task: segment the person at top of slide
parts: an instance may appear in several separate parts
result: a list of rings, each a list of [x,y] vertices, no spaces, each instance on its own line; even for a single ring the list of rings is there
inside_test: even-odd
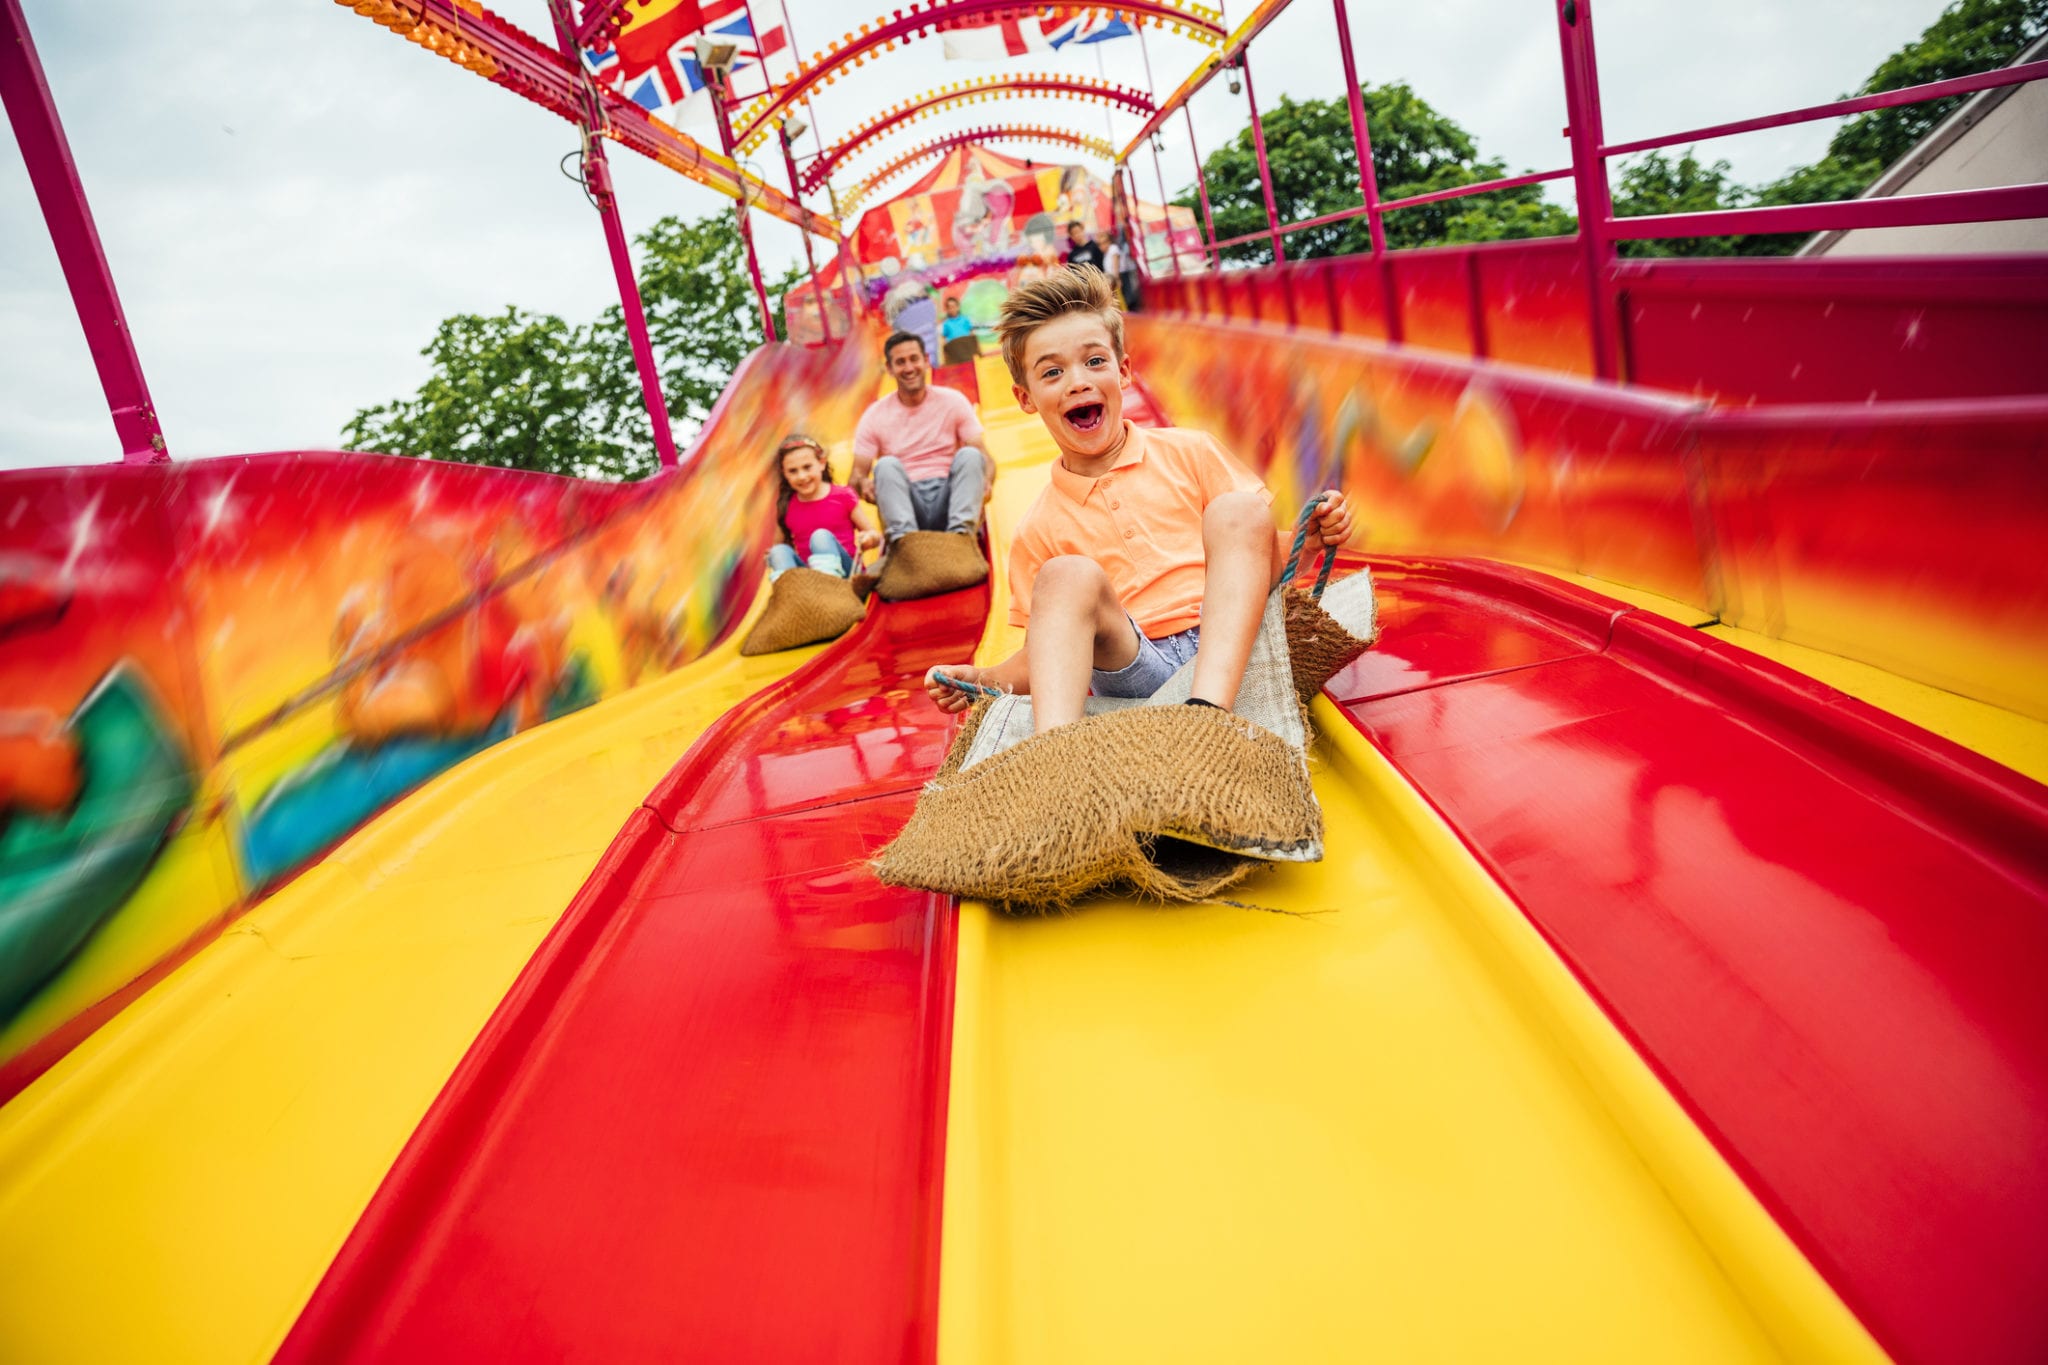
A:
[[[1076,220],[1068,222],[1069,247],[1065,262],[1071,267],[1089,266],[1099,270],[1103,270],[1105,258],[1102,246],[1095,242],[1082,222]]]
[[[921,530],[971,534],[978,529],[983,506],[992,492],[995,469],[982,447],[985,439],[974,406],[958,391],[931,383],[929,361],[921,338],[899,331],[884,341],[884,359],[897,391],[872,402],[856,425],[851,482],[862,498],[875,504],[890,544],[911,532]]]

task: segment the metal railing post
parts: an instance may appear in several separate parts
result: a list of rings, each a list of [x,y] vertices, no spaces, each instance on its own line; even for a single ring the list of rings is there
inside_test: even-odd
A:
[[[1190,141],[1190,148],[1195,164],[1198,194],[1204,232],[1204,256],[1215,267],[1220,269],[1220,255],[1214,249],[1215,235],[1209,197],[1206,188],[1206,173],[1200,156],[1189,104],[1183,103],[1182,108]]]
[[[1358,168],[1360,186],[1367,217],[1372,252],[1375,257],[1385,254],[1386,246],[1384,228],[1378,205],[1376,174],[1367,120],[1357,74],[1345,0],[1332,0]]]
[[[92,355],[126,463],[149,463],[170,458],[121,304],[57,110],[18,0],[0,0],[0,101],[4,103]]]
[[[1250,112],[1251,124],[1264,204],[1269,220],[1269,231],[1276,264],[1283,264],[1285,259],[1267,151],[1248,62],[1248,51],[1239,55],[1237,65],[1242,75]]]
[[[659,466],[674,467],[679,460],[628,243],[617,210],[602,145],[606,124],[596,87],[583,65],[567,0],[549,0],[561,54],[576,70],[581,97],[578,120],[582,143],[581,172],[585,189],[598,208],[621,299],[623,317],[652,428]]]
[[[803,242],[806,262],[824,340],[829,344],[833,339],[824,297],[823,283],[819,278],[809,230],[799,229]],[[782,126],[778,126],[777,137],[782,149],[790,185],[792,198],[801,203],[798,176],[790,139]]]
[[[740,195],[736,202],[736,215],[753,290],[761,313],[765,340],[771,344],[778,340],[772,309],[768,301],[753,237],[745,188],[742,180]],[[729,93],[724,72],[707,72],[707,82],[724,155],[736,163],[735,144],[728,109]]]
[[[1611,380],[1619,377],[1610,272],[1615,250],[1608,229],[1614,210],[1603,150],[1604,140],[1592,30],[1591,0],[1556,0],[1583,264],[1587,277],[1589,323],[1596,376]]]

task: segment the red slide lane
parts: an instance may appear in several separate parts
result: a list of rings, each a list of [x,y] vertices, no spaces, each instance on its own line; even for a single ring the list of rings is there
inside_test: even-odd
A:
[[[946,899],[879,886],[864,863],[901,825],[955,728],[916,686],[927,666],[970,657],[985,625],[987,587],[922,602],[877,605],[852,636],[724,717],[700,739],[628,824],[498,1010],[405,1149],[281,1349],[278,1361],[930,1360],[934,1350],[945,1093],[951,1024],[954,906]]]
[[[1748,652],[1539,574],[1478,562],[1375,559],[1385,632],[1379,645],[1329,685],[1330,696],[1461,834],[1879,1341],[1902,1362],[2048,1361],[2048,960],[2048,788]]]

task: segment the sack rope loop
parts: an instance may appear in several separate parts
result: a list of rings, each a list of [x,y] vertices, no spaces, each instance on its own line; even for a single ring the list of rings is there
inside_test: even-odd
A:
[[[1297,520],[1296,533],[1281,578],[1282,583],[1291,583],[1297,572],[1312,518],[1322,503],[1323,495],[1319,494],[1304,506]],[[1322,562],[1310,595],[1311,599],[1319,601],[1329,582],[1335,563],[1335,548],[1325,544],[1320,546],[1323,556]]]

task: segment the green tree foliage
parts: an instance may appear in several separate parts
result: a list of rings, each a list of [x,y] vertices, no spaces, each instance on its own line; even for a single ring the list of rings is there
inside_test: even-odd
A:
[[[443,320],[423,354],[432,372],[413,396],[358,411],[342,430],[345,449],[374,450],[584,477],[622,479],[644,476],[656,467],[653,439],[621,309],[615,303],[584,326],[510,306],[496,315],[465,314]],[[759,341],[759,316],[731,215],[716,214],[692,223],[665,216],[637,238],[640,289],[668,407],[680,441],[704,418],[741,360]],[[794,268],[775,284],[778,294],[802,277]]]
[[[1728,179],[1726,162],[1701,165],[1690,150],[1675,162],[1653,152],[1623,167],[1614,196],[1618,216],[1830,202],[1856,197],[1968,97],[1957,97],[1870,112],[1848,119],[1832,138],[1826,156],[1763,186],[1749,189]],[[1915,40],[1884,61],[1852,95],[1873,94],[2004,67],[2048,28],[2048,0],[1956,0]],[[1756,255],[1789,253],[1805,240],[1805,234],[1624,243],[1623,252],[1633,255]]]
[[[1844,123],[1821,160],[1756,189],[1733,181],[1726,161],[1702,162],[1691,149],[1675,157],[1654,151],[1622,166],[1613,190],[1617,215],[1632,216],[1832,201],[1855,197],[1967,97],[1862,114]],[[1503,163],[1482,159],[1471,136],[1402,84],[1362,87],[1381,198],[1395,199],[1505,176]],[[1882,63],[1853,94],[1871,94],[1980,72],[2007,64],[2048,28],[2048,0],[1954,0],[1918,38]],[[1262,119],[1281,222],[1298,222],[1357,206],[1359,194],[1349,117],[1343,101],[1293,101],[1285,97]],[[1385,217],[1389,246],[1402,247],[1559,235],[1576,230],[1576,218],[1531,186],[1398,211]],[[1222,240],[1262,230],[1268,225],[1249,126],[1204,161],[1216,234]],[[1762,255],[1794,251],[1806,234],[1623,243],[1628,255]],[[1371,248],[1363,216],[1286,235],[1289,258],[1358,253]],[[1270,263],[1271,247],[1262,241],[1229,250],[1230,260]],[[1193,185],[1175,202],[1195,207]]]
[[[1481,159],[1473,139],[1459,125],[1435,111],[1406,84],[1362,87],[1381,198],[1401,198],[1506,175],[1501,163]],[[1359,199],[1355,146],[1345,102],[1283,98],[1261,118],[1281,222],[1296,222],[1357,206]],[[1542,199],[1540,187],[1532,186],[1395,212],[1384,219],[1389,243],[1395,247],[1553,235],[1573,231],[1576,222],[1568,212]],[[1268,225],[1250,127],[1206,158],[1204,166],[1216,234],[1221,239],[1261,230]],[[1289,259],[1369,251],[1369,228],[1362,216],[1288,234],[1284,243]],[[1231,249],[1230,258],[1259,264],[1272,261],[1270,243],[1262,241]],[[1194,207],[1196,189],[1189,185],[1175,202]]]
[[[1882,63],[1854,94],[1872,94],[1969,75],[2005,66],[2048,28],[2048,0],[1957,0],[1918,38]],[[1848,121],[1831,140],[1828,159],[1843,165],[1875,165],[1881,168],[1894,163],[1969,97],[1953,96],[1945,99],[1862,114]]]

